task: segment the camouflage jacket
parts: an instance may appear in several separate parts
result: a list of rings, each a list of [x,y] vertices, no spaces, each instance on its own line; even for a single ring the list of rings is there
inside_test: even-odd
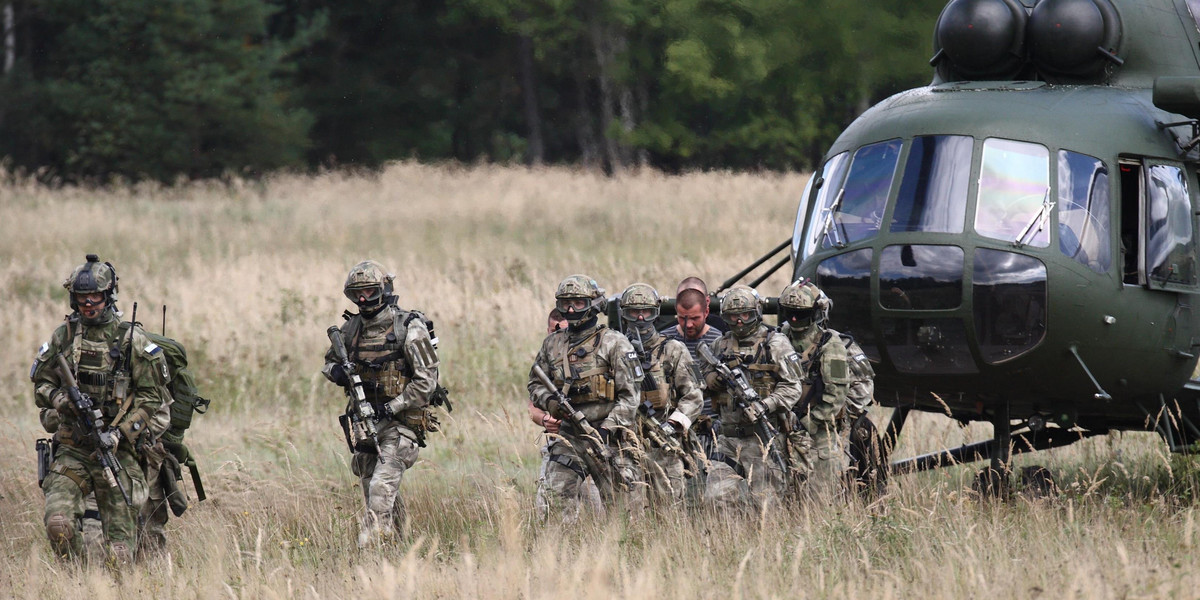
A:
[[[113,311],[107,310],[101,323],[93,325],[83,324],[76,312],[54,331],[50,340],[41,347],[30,371],[36,405],[40,408],[53,409],[52,393],[66,385],[58,371],[57,354],[65,357],[82,392],[90,397],[101,412],[106,425],[120,428],[123,437],[120,446],[131,447],[152,429],[162,429],[155,426],[155,417],[164,405],[170,406],[171,398],[166,386],[169,381],[169,369],[161,348],[149,340],[139,325],[134,327],[130,346],[130,335],[118,336],[119,319]],[[77,415],[61,419],[54,438],[63,444],[88,448],[95,446]],[[125,369],[132,346],[131,373]],[[127,391],[123,398],[119,397],[123,386]]]
[[[815,421],[833,422],[846,405],[847,395],[851,381],[847,349],[837,331],[814,326],[798,332],[785,323],[780,331],[790,339],[794,348],[800,355],[804,371],[805,394],[802,399],[801,410]]]
[[[642,386],[642,402],[649,402],[664,415],[663,419],[675,421],[686,430],[700,414],[703,406],[702,389],[698,381],[691,354],[682,342],[655,333],[645,344],[646,359],[643,363],[643,369],[646,380],[653,380],[659,388],[653,392],[647,390],[647,384]]]
[[[582,411],[591,425],[612,430],[619,427],[632,431],[636,422],[637,409],[640,402],[641,368],[635,351],[625,336],[603,325],[597,324],[576,332],[568,328],[551,333],[544,341],[535,359],[535,364],[541,367],[560,391],[566,394],[576,409]],[[565,416],[559,409],[553,393],[530,370],[528,386],[530,402],[560,419]]]
[[[349,358],[363,380],[368,399],[380,409],[383,403],[402,396],[409,411],[421,410],[429,406],[430,398],[438,384],[440,362],[423,317],[420,312],[403,310],[393,304],[388,304],[372,317],[366,318],[359,314],[351,314],[341,328]],[[333,367],[338,364],[331,345],[325,356],[326,363],[322,372],[330,381],[334,381]]]
[[[711,345],[711,350],[718,360],[733,368],[741,368],[765,404],[769,412],[778,413],[791,410],[800,399],[802,390],[799,357],[786,337],[769,327],[761,325],[756,333],[740,341],[729,331]],[[717,381],[716,369],[709,365],[704,365],[702,372],[713,399],[714,408],[719,409],[723,429],[747,427],[751,425],[745,415],[737,406],[727,388]]]

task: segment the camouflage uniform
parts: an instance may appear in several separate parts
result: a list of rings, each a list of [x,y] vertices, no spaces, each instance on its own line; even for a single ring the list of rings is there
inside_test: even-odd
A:
[[[634,484],[629,491],[629,502],[636,511],[644,501],[644,490],[636,483],[642,479],[636,461],[639,450],[634,432],[640,393],[641,372],[634,349],[623,335],[599,323],[598,314],[605,301],[602,289],[589,277],[576,275],[567,278],[559,287],[555,297],[561,300],[584,298],[588,304],[582,313],[560,307],[570,324],[567,328],[551,333],[544,341],[533,363],[546,373],[558,390],[563,392],[590,424],[610,437],[602,443],[610,444],[615,456],[614,462],[621,478]],[[586,463],[586,443],[581,432],[572,424],[554,396],[554,391],[547,388],[531,369],[528,390],[532,404],[562,420],[559,438],[548,446],[548,457],[539,484],[541,497],[548,501],[559,500],[562,504],[564,520],[571,521],[579,516],[581,487],[588,474],[603,472],[606,466]],[[619,490],[602,478],[596,482],[606,507],[616,501]],[[540,506],[545,517],[548,513],[549,506]]]
[[[676,437],[685,453],[690,447],[687,438],[692,424],[703,408],[702,392],[691,354],[682,342],[667,338],[655,330],[653,324],[659,313],[660,299],[656,291],[648,284],[633,284],[623,292],[620,301],[622,324],[641,361],[644,377],[641,388],[640,421],[639,431],[647,457],[645,465],[652,500],[657,504],[681,502],[686,488],[686,477],[695,477],[695,472],[685,473],[684,459],[677,454],[649,442],[651,434]],[[650,415],[665,425],[661,428],[650,421]],[[639,321],[637,311],[644,313]],[[695,459],[689,455],[689,463]]]
[[[849,368],[847,349],[839,333],[824,326],[828,309],[828,300],[816,286],[805,279],[789,284],[780,295],[780,311],[781,331],[800,355],[804,371],[805,393],[796,411],[811,442],[812,452],[808,461],[813,469],[806,486],[811,498],[828,501],[840,491],[841,478],[848,466],[848,458],[843,442],[847,421],[846,416],[847,396],[852,380]]]
[[[351,292],[362,289],[362,283],[379,285],[378,297],[360,304],[360,314],[349,314],[341,329],[351,361],[377,416],[377,452],[355,451],[351,464],[352,472],[360,478],[366,506],[358,542],[361,548],[403,531],[406,510],[398,489],[404,473],[415,464],[427,432],[436,430],[437,423],[431,412],[430,399],[438,387],[439,361],[429,329],[420,313],[405,311],[396,306],[391,287],[392,276],[378,263],[366,261],[353,268],[346,284],[347,296],[356,301]],[[331,347],[326,355],[325,376],[337,384],[344,375]]]
[[[72,294],[72,308],[76,309],[41,348],[31,370],[36,406],[58,411],[60,422],[54,435],[54,455],[52,467],[43,484],[46,500],[44,521],[53,551],[59,555],[81,556],[84,549],[78,523],[85,513],[85,498],[94,491],[102,527],[113,557],[119,563],[131,562],[137,549],[137,517],[149,494],[138,456],[150,439],[149,426],[162,405],[171,402],[166,387],[170,373],[160,347],[150,341],[138,325],[133,327],[132,337],[117,335],[120,323],[115,308],[116,274],[110,265],[89,254],[87,264],[77,268],[64,284]],[[65,398],[64,383],[57,368],[57,355],[64,355],[82,393],[90,397],[103,416],[103,422],[121,432],[114,453],[121,469],[116,477],[130,495],[131,505],[127,505],[117,487],[110,487],[95,452],[96,441]],[[105,293],[105,306],[96,318],[83,318],[76,303],[75,294],[97,290]],[[133,372],[126,371],[127,357]]]
[[[753,290],[745,286],[734,286],[722,300],[722,315],[732,328],[711,346],[712,354],[732,369],[741,368],[762,400],[767,416],[782,436],[786,436],[795,426],[791,410],[801,396],[799,358],[786,338],[761,322],[761,309]],[[787,489],[785,474],[773,460],[756,434],[754,425],[745,412],[739,408],[726,386],[719,382],[715,368],[704,364],[703,371],[707,388],[713,395],[713,405],[719,411],[721,424],[716,449],[722,459],[711,461],[705,495],[707,500],[725,506],[764,506],[777,503]],[[731,315],[743,313],[751,297],[758,317],[739,325]],[[773,443],[786,458],[787,450],[785,440],[777,438]]]

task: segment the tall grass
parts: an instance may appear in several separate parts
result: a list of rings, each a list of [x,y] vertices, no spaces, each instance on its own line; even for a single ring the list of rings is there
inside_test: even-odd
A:
[[[973,468],[955,468],[897,479],[882,499],[819,510],[793,508],[756,515],[662,512],[635,519],[621,513],[567,527],[538,523],[531,509],[538,459],[537,429],[526,418],[524,383],[557,282],[570,273],[589,273],[612,293],[643,280],[669,295],[680,277],[696,274],[715,285],[788,236],[805,176],[714,173],[670,177],[648,172],[610,180],[568,170],[396,165],[377,173],[277,177],[266,182],[49,190],[22,181],[0,188],[0,286],[7,296],[0,398],[0,490],[0,597],[306,598],[582,598],[933,597],[1110,597],[1195,595],[1200,572],[1194,555],[1197,472],[1189,461],[1169,456],[1152,434],[1113,435],[1021,459],[1046,463],[1059,479],[1064,493],[1047,500],[980,501],[969,489]],[[210,499],[169,524],[169,554],[115,576],[97,565],[82,567],[53,560],[41,526],[42,497],[34,479],[33,441],[40,436],[26,373],[34,354],[67,310],[61,280],[90,251],[113,262],[121,276],[120,304],[127,316],[135,300],[144,326],[158,331],[162,305],[168,305],[167,333],[187,343],[203,393],[215,399],[211,413],[196,420],[188,442],[199,455]],[[383,550],[360,552],[353,545],[363,501],[334,417],[342,404],[340,391],[319,376],[328,328],[349,305],[340,288],[349,266],[370,256],[393,269],[401,305],[426,311],[440,335],[444,378],[456,406],[402,485],[413,523],[413,539]],[[984,438],[990,430],[922,414],[910,420],[898,454],[927,451]],[[773,295],[787,283],[782,273],[759,288]]]

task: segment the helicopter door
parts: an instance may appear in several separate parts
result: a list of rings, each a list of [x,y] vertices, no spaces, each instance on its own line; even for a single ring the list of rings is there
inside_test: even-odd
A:
[[[1143,284],[1145,280],[1142,276],[1143,257],[1141,252],[1140,235],[1143,225],[1141,218],[1142,212],[1142,170],[1140,161],[1121,160],[1119,164],[1120,190],[1121,231],[1120,246],[1123,258],[1123,265],[1122,269],[1123,283],[1133,285]]]

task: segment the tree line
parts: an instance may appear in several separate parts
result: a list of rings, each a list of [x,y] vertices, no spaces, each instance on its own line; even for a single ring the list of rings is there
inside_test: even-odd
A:
[[[14,0],[3,5],[4,60],[0,86],[0,153],[9,166],[58,180],[179,179],[346,165],[374,166],[397,159],[573,164],[612,173],[642,165],[672,171],[717,168],[786,170],[811,168],[840,130],[869,105],[897,91],[929,82],[932,27],[945,0],[477,0]]]

